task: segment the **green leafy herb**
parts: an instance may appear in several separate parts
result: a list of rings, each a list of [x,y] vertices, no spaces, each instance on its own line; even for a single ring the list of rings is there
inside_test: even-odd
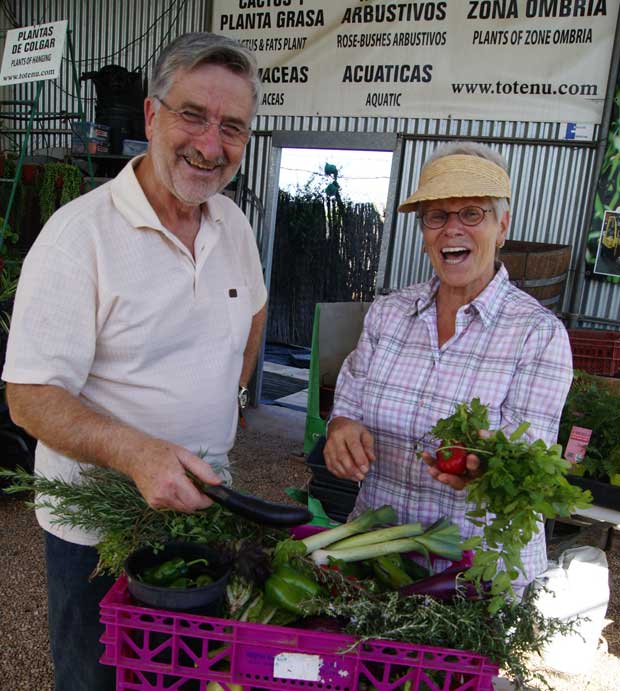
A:
[[[531,444],[519,439],[529,426],[525,421],[508,437],[500,430],[492,432],[488,438],[480,439],[479,430],[489,430],[487,409],[475,398],[470,405],[463,403],[458,405],[453,415],[438,422],[431,432],[439,439],[454,439],[466,446],[470,452],[478,454],[484,465],[484,472],[467,486],[469,502],[474,503],[474,509],[467,514],[469,519],[482,530],[482,537],[471,538],[464,546],[476,550],[473,565],[467,572],[467,578],[476,582],[492,581],[490,612],[499,611],[507,597],[514,598],[515,594],[511,583],[524,568],[519,555],[538,529],[541,518],[551,518],[570,515],[577,507],[584,508],[591,503],[591,494],[569,484],[565,476],[570,464],[561,455],[561,447],[557,444],[549,447],[540,439]],[[503,561],[504,571],[499,569]]]

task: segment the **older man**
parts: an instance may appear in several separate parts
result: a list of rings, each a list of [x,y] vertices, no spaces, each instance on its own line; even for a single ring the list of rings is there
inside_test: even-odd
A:
[[[229,479],[227,453],[233,444],[237,423],[238,392],[244,393],[255,363],[265,318],[266,291],[253,233],[243,214],[227,197],[219,194],[238,170],[256,110],[260,86],[252,54],[229,39],[205,33],[189,33],[175,40],[163,53],[155,66],[145,107],[148,154],[131,160],[115,179],[58,210],[43,229],[25,261],[17,294],[3,379],[13,420],[37,438],[36,472],[75,481],[85,463],[113,468],[131,477],[151,507],[191,512],[211,504],[187,477],[186,470],[212,485]],[[57,691],[107,691],[114,687],[110,671],[99,665],[98,601],[110,583],[104,579],[87,582],[96,560],[96,535],[54,524],[45,510],[36,513],[45,533],[48,576],[50,638],[55,665]],[[206,461],[195,454],[207,450]]]

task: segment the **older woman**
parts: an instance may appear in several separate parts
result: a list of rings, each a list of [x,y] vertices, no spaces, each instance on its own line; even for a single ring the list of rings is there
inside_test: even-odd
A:
[[[503,265],[495,259],[506,238],[509,222],[510,182],[503,159],[489,148],[478,144],[456,143],[440,147],[422,169],[418,190],[399,207],[399,211],[418,212],[424,247],[435,272],[431,280],[376,299],[368,313],[358,345],[345,361],[339,375],[324,455],[328,469],[338,477],[362,481],[353,514],[387,503],[395,508],[401,522],[419,521],[428,524],[444,515],[460,525],[464,538],[480,532],[465,516],[469,508],[464,487],[480,471],[477,456],[467,456],[468,477],[443,474],[435,467],[434,452],[439,443],[429,435],[435,422],[452,414],[457,404],[479,398],[488,407],[491,426],[511,432],[523,421],[530,421],[529,440],[542,439],[548,444],[555,443],[560,416],[572,377],[572,358],[566,331],[558,319],[531,297],[513,286]],[[547,567],[543,526],[521,554],[526,572],[514,585],[524,586]]]

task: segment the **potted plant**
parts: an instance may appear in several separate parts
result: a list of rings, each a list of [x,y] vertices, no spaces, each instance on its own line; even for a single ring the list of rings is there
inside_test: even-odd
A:
[[[47,163],[45,167],[39,193],[39,199],[41,218],[42,223],[46,223],[52,214],[61,206],[80,195],[82,182],[82,173],[75,165],[63,163]]]
[[[603,378],[576,369],[574,379],[562,413],[558,441],[565,449],[573,426],[589,429],[592,433],[584,458],[574,465],[570,479],[572,483],[591,490],[596,504],[613,508],[620,508],[620,389],[616,390]]]

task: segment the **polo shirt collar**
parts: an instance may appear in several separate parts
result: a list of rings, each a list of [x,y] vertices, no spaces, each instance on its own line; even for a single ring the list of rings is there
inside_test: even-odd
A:
[[[112,180],[111,189],[112,201],[119,212],[127,221],[130,225],[136,228],[150,228],[165,231],[156,213],[150,204],[135,174],[135,168],[145,155],[141,155],[131,159],[116,177]]]
[[[485,327],[492,324],[500,310],[502,301],[509,284],[509,277],[504,265],[500,264],[493,278],[486,288],[464,308],[472,307],[480,317]],[[427,282],[415,300],[409,313],[412,315],[421,314],[433,304],[440,282],[438,276],[433,276],[431,280]]]
[[[144,156],[144,154],[131,159],[116,177],[111,181],[111,192],[113,203],[117,209],[130,225],[136,228],[149,228],[169,232],[162,224],[147,198],[135,174],[135,169],[140,161]],[[222,208],[217,197],[211,197],[203,208],[202,215],[217,223],[222,220]]]

